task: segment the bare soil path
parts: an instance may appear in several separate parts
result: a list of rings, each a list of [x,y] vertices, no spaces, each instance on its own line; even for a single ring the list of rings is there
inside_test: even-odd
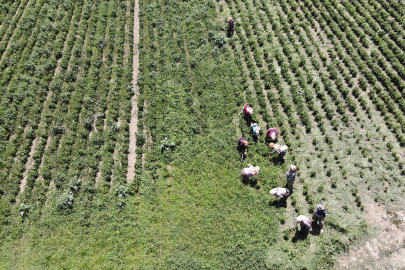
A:
[[[130,127],[130,139],[129,146],[128,163],[128,167],[127,178],[128,182],[132,182],[135,176],[136,151],[136,136],[138,119],[137,116],[138,111],[137,104],[137,100],[139,93],[137,83],[137,78],[139,70],[139,54],[138,50],[139,38],[139,1],[135,0],[134,17],[134,44],[133,67],[133,79],[134,95],[131,101],[132,105]]]

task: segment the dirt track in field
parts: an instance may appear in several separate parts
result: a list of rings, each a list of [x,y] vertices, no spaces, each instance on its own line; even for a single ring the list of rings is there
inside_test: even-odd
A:
[[[134,45],[133,68],[133,79],[134,95],[131,100],[132,106],[131,114],[130,131],[130,137],[128,159],[128,167],[127,178],[128,182],[132,182],[135,176],[136,151],[136,136],[138,119],[137,116],[138,111],[137,104],[137,98],[139,93],[137,83],[137,78],[139,70],[139,55],[138,51],[139,35],[139,1],[135,0],[134,17]]]

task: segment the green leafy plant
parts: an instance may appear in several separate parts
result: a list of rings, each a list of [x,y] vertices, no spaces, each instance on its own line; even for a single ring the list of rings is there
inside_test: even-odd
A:
[[[24,218],[27,217],[31,209],[32,209],[32,205],[24,204],[25,203],[20,203],[19,210],[19,212],[20,216]]]
[[[166,137],[165,138],[164,140],[161,140],[161,145],[160,147],[162,151],[163,153],[163,151],[172,150],[175,148],[176,144],[172,141]]]

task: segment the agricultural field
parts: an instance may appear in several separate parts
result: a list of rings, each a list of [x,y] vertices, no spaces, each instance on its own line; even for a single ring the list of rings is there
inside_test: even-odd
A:
[[[404,265],[405,169],[405,2],[392,0],[217,0],[162,0],[56,1],[32,0],[0,1],[0,269],[353,269],[398,269]],[[264,131],[271,126],[281,130],[279,141],[290,147],[283,163],[279,163],[262,136],[254,143],[242,115],[242,107],[247,104],[254,108],[254,119]],[[324,233],[314,231],[305,239],[296,230],[295,218],[301,214],[311,216],[319,201],[327,207]],[[285,174],[289,164],[296,164],[300,173],[286,207],[276,207],[278,201],[269,194],[270,189],[285,185]],[[259,176],[247,185],[242,183],[240,172],[248,163],[262,167]],[[235,146],[241,136],[251,141],[246,159],[242,163]],[[235,34],[227,35],[227,21],[230,16],[236,20]]]

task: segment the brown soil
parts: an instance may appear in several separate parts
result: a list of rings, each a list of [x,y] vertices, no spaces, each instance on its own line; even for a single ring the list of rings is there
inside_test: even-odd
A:
[[[138,109],[137,106],[137,99],[138,93],[137,78],[139,70],[139,54],[137,50],[137,46],[139,42],[139,1],[135,0],[134,19],[134,50],[135,50],[133,58],[133,84],[135,93],[131,100],[132,106],[131,114],[130,131],[130,138],[128,160],[128,167],[127,178],[128,182],[132,182],[135,176],[136,150],[136,139],[135,135],[137,131],[137,125],[138,121],[137,114]]]
[[[371,227],[375,227],[379,230],[368,238],[363,240],[356,246],[351,247],[349,251],[341,256],[337,261],[338,269],[404,269],[405,263],[405,247],[404,243],[405,239],[404,225],[405,219],[405,212],[401,211],[389,211],[386,207],[375,202],[365,203],[365,211],[366,221]]]
[[[23,178],[20,184],[20,192],[23,193],[25,189],[27,183],[27,179],[28,173],[34,164],[35,160],[34,162],[33,155],[34,155],[36,151],[36,147],[38,144],[40,137],[35,137],[37,138],[33,141],[27,162],[25,165],[25,171],[23,175]]]

